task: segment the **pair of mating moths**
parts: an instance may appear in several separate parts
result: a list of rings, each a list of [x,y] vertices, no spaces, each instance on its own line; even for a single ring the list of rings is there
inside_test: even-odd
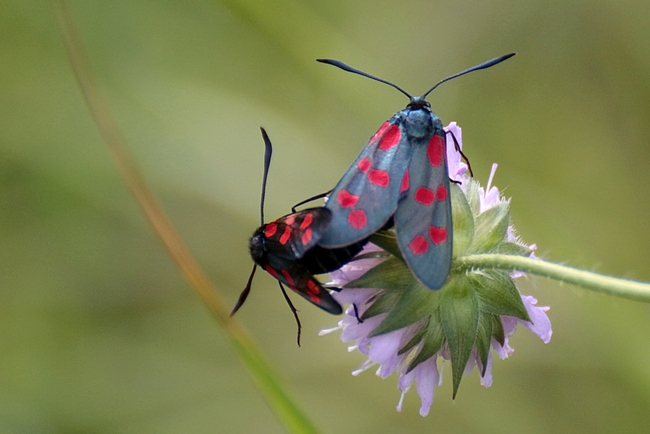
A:
[[[325,206],[306,209],[286,215],[268,224],[264,223],[263,204],[272,148],[266,132],[262,129],[266,147],[261,207],[262,226],[256,230],[250,241],[249,248],[255,264],[247,284],[231,314],[239,309],[247,297],[255,271],[258,265],[278,280],[285,298],[289,301],[283,286],[287,286],[313,304],[332,314],[342,314],[342,308],[314,276],[336,270],[351,260],[358,254],[374,233],[394,226],[399,249],[410,270],[422,284],[432,290],[438,290],[446,283],[451,267],[453,242],[450,185],[446,159],[446,135],[441,121],[432,111],[425,97],[442,83],[470,72],[491,67],[513,56],[514,52],[483,63],[442,80],[421,96],[412,97],[398,86],[334,60],[322,59],[317,61],[388,84],[406,95],[410,100],[409,104],[381,126],[331,192]],[[297,319],[295,308],[290,304]]]

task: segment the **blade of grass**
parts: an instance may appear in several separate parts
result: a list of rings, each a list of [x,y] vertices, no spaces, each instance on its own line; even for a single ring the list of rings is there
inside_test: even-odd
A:
[[[233,319],[229,318],[229,310],[219,291],[208,279],[158,204],[133,160],[118,126],[97,84],[79,38],[75,31],[70,13],[64,0],[52,0],[65,47],[73,70],[91,114],[104,141],[126,185],[141,208],[170,255],[177,264],[195,292],[207,306],[214,316],[242,361],[252,379],[280,421],[290,432],[301,433],[317,433],[317,429],[289,396],[277,373],[271,367],[247,331]]]

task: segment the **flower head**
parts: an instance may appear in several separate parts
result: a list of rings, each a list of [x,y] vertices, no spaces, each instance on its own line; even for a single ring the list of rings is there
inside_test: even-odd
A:
[[[451,360],[454,396],[457,392],[463,373],[469,374],[476,366],[479,370],[482,385],[488,387],[492,384],[491,368],[492,364],[491,349],[503,360],[514,352],[507,342],[519,324],[528,328],[548,344],[553,330],[546,313],[548,307],[536,307],[537,299],[519,293],[513,280],[524,275],[520,272],[511,272],[494,269],[462,269],[453,265],[448,281],[439,291],[430,291],[417,281],[400,256],[393,232],[388,231],[371,240],[386,250],[371,244],[362,253],[364,258],[350,263],[331,274],[332,284],[345,289],[332,295],[340,302],[349,304],[345,316],[335,328],[321,331],[321,335],[341,329],[341,341],[354,343],[348,349],[361,351],[368,358],[352,375],[357,375],[374,366],[378,366],[376,373],[383,379],[396,372],[399,376],[398,389],[403,393],[396,408],[401,411],[404,395],[414,383],[421,398],[420,414],[426,417],[433,401],[435,387],[441,383],[442,378],[438,369],[438,359]],[[454,122],[446,128],[448,144],[457,143],[459,147],[447,146],[449,177],[458,183],[451,183],[454,241],[454,258],[485,253],[501,253],[534,257],[535,245],[527,246],[517,236],[509,218],[509,201],[491,184],[496,168],[494,164],[486,189],[467,175],[468,167],[462,160],[459,150],[462,145],[460,128]]]

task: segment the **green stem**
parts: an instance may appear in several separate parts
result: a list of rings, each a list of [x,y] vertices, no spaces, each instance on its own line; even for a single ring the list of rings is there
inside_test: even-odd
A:
[[[96,81],[64,0],[52,0],[57,15],[64,44],[67,50],[71,66],[79,83],[80,88],[99,131],[124,181],[170,255],[176,262],[186,279],[214,316],[242,361],[250,376],[275,414],[290,433],[318,433],[317,429],[291,398],[279,376],[272,368],[257,345],[243,327],[229,317],[229,309],[219,291],[209,280],[179,235],[155,198],[141,173],[135,164],[120,130]]]
[[[598,292],[638,301],[650,302],[650,283],[641,282],[608,276],[563,265],[552,263],[544,260],[512,255],[498,254],[479,254],[465,256],[455,260],[455,265],[462,270],[474,268],[493,268],[505,270],[516,270],[549,278]]]

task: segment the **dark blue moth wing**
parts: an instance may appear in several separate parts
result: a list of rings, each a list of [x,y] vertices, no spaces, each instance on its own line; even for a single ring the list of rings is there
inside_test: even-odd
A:
[[[261,227],[258,232],[262,234],[265,239],[266,248],[265,250],[268,254],[292,260],[300,259],[309,249],[314,248],[330,223],[332,215],[330,211],[322,207],[316,207],[307,209],[281,217],[272,222]]]
[[[332,219],[329,227],[318,243],[321,247],[330,248],[344,247],[368,237],[375,232],[381,229],[395,212],[400,194],[400,188],[413,151],[412,143],[402,129],[402,125],[405,121],[404,110],[395,115],[378,130],[333,190],[325,206],[332,212]]]
[[[415,147],[408,170],[408,190],[400,200],[395,216],[395,229],[400,249],[409,268],[419,281],[429,288],[434,290],[442,287],[446,281],[450,271],[453,250],[451,203],[446,155],[446,147],[445,134],[439,119],[432,114],[433,132],[427,144],[422,143]]]
[[[328,291],[322,287],[322,286],[304,266],[297,262],[281,257],[273,255],[269,255],[267,264],[263,268],[276,279],[313,304],[330,313],[337,315],[342,313],[342,308],[340,304],[334,300]]]

